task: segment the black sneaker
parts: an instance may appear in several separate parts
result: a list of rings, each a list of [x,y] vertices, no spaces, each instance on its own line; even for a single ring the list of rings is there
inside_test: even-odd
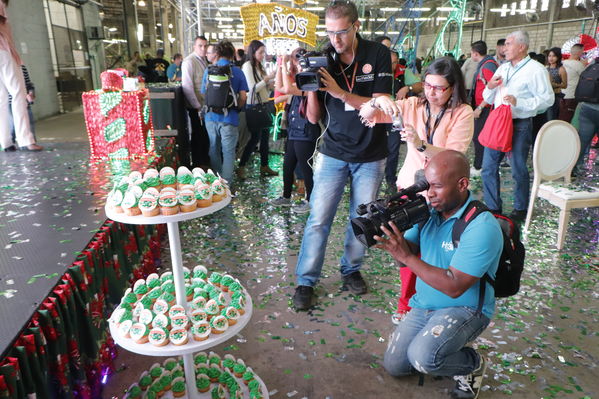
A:
[[[365,294],[367,292],[367,288],[366,284],[359,271],[357,271],[343,277],[343,285],[342,290],[347,290],[354,294],[359,295]]]
[[[510,214],[509,216],[513,221],[522,223],[523,222],[525,221],[527,215],[527,211],[525,210],[518,210],[514,209]]]
[[[17,149],[15,145],[10,145],[12,146],[9,146],[5,148],[4,149],[5,152],[13,152],[17,151]]]
[[[312,307],[314,288],[309,286],[299,285],[296,289],[295,293],[293,297],[293,302],[295,309],[299,311],[302,310],[307,310]]]
[[[456,382],[456,385],[451,393],[451,397],[454,399],[476,399],[478,396],[481,389],[487,363],[484,357],[479,355],[480,359],[479,367],[470,374],[462,376],[455,376],[453,377]]]

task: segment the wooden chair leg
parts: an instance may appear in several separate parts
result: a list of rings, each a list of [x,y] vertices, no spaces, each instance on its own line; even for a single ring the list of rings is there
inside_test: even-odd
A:
[[[557,249],[560,250],[562,249],[565,237],[566,232],[567,232],[570,215],[570,209],[560,208],[559,223],[557,239]]]
[[[538,194],[539,184],[535,181],[533,182],[533,186],[530,194],[530,198],[524,228],[524,233],[528,232],[528,230],[532,217],[533,210],[534,204],[536,197]]]

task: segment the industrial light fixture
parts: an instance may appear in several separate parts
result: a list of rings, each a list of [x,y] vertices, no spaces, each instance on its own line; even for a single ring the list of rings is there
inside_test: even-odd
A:
[[[145,1],[143,0],[139,0],[137,3],[137,5],[141,7],[145,7],[146,5]]]
[[[137,37],[139,42],[143,41],[144,35],[144,29],[143,24],[138,24],[137,31]]]

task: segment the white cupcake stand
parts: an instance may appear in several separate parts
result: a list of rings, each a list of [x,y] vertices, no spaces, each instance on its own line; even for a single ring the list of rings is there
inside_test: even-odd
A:
[[[194,399],[210,398],[210,391],[206,393],[198,393],[195,383],[195,368],[193,356],[194,352],[205,350],[228,340],[240,332],[247,324],[251,317],[253,309],[252,299],[246,291],[246,300],[245,314],[238,319],[236,324],[230,327],[222,334],[211,333],[205,341],[195,341],[190,333],[188,343],[178,346],[170,343],[160,348],[149,343],[139,344],[128,338],[121,337],[115,324],[109,322],[110,332],[115,342],[125,349],[138,354],[153,356],[182,356],[184,363],[184,369],[187,388],[185,398]],[[121,223],[145,225],[166,223],[167,225],[176,297],[176,303],[187,309],[187,302],[183,272],[182,257],[179,230],[179,222],[193,219],[211,214],[227,206],[232,199],[227,189],[227,196],[222,200],[204,208],[199,208],[195,211],[168,216],[159,215],[154,217],[134,216],[129,216],[123,213],[117,213],[106,204],[105,211],[108,218]],[[265,399],[269,398],[267,389],[262,380],[255,375],[256,380],[260,382]],[[249,397],[249,392],[241,380],[236,377],[246,397]]]

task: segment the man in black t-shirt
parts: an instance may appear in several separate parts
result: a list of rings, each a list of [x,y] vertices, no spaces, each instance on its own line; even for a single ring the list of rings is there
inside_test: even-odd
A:
[[[329,68],[321,70],[323,88],[318,92],[309,92],[306,113],[309,121],[316,124],[320,119],[326,127],[314,166],[314,187],[310,198],[311,214],[306,226],[296,268],[297,286],[294,298],[294,307],[299,310],[309,309],[312,305],[314,287],[320,277],[330,228],[346,184],[350,181],[350,219],[357,216],[356,209],[359,205],[374,200],[383,177],[387,152],[386,126],[380,124],[370,128],[361,123],[358,111],[362,104],[374,97],[390,94],[392,76],[389,50],[381,44],[362,39],[358,34],[360,24],[355,4],[348,2],[332,2],[325,13],[325,24],[331,47],[330,55],[333,61]],[[343,254],[340,265],[344,289],[359,295],[366,292],[366,285],[359,271],[361,266],[365,248],[355,237],[348,221]]]

